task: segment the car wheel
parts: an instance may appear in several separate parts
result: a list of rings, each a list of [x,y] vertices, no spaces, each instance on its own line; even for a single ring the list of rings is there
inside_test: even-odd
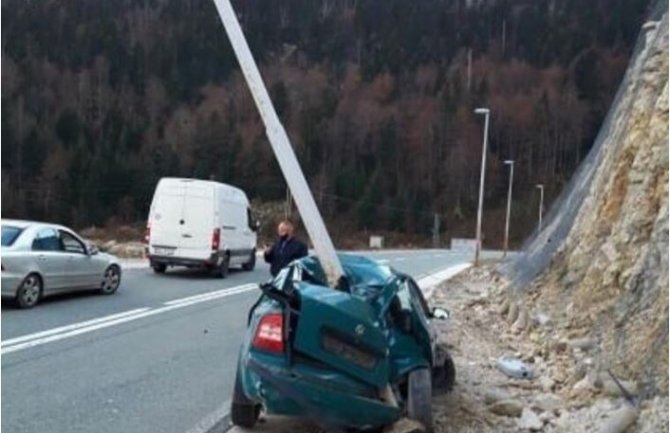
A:
[[[116,265],[110,265],[106,270],[101,284],[100,291],[102,294],[109,295],[115,293],[120,285],[121,279],[121,269]]]
[[[255,267],[256,261],[256,251],[254,248],[251,252],[251,256],[250,257],[249,262],[246,263],[242,265],[243,270],[248,271],[253,271]]]
[[[227,253],[225,253],[221,263],[218,267],[215,268],[214,273],[215,271],[215,276],[219,278],[225,278],[228,276],[230,263],[230,255]]]
[[[421,368],[410,372],[408,380],[407,412],[409,418],[419,422],[423,425],[426,432],[433,433],[432,396],[432,390],[431,373],[429,369],[425,368]]]
[[[25,309],[34,307],[40,299],[42,294],[42,281],[39,275],[32,273],[27,276],[20,285],[16,295],[16,302],[19,307]]]
[[[439,348],[442,353],[440,358],[443,359],[442,364],[434,367],[432,374],[432,386],[434,395],[438,395],[444,392],[448,392],[452,390],[455,384],[455,376],[456,374],[454,361],[450,354],[444,349]]]
[[[161,274],[165,273],[167,268],[167,265],[163,264],[152,264],[153,271],[156,273]]]
[[[244,393],[240,382],[239,371],[236,375],[230,414],[232,423],[244,428],[253,428],[260,416],[261,406],[248,399]]]

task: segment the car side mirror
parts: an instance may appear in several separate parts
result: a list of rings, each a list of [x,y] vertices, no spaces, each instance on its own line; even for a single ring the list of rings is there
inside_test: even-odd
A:
[[[432,317],[435,319],[441,320],[445,320],[449,318],[451,313],[447,310],[442,308],[437,307],[432,310]]]
[[[95,255],[99,253],[99,250],[97,246],[93,244],[89,244],[87,249],[88,255]]]

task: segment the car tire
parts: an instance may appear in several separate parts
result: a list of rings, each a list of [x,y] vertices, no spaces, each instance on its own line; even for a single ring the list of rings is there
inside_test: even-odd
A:
[[[253,249],[250,256],[249,262],[246,263],[242,265],[242,269],[245,271],[252,271],[255,269],[256,259],[256,251],[257,250]]]
[[[432,390],[431,373],[430,369],[424,368],[411,371],[408,378],[407,397],[407,414],[409,418],[419,422],[423,425],[426,433],[432,433],[434,430],[433,425],[432,402]]]
[[[117,265],[111,265],[106,269],[100,289],[100,293],[106,295],[110,295],[115,293],[119,287],[121,282],[121,268]]]
[[[153,271],[158,274],[163,274],[166,272],[167,266],[168,265],[162,264],[152,264]]]
[[[223,257],[222,261],[220,265],[214,269],[215,276],[219,278],[225,278],[227,277],[229,273],[230,261],[230,257],[229,253],[226,252]]]
[[[455,376],[456,375],[455,366],[453,359],[446,349],[438,348],[441,353],[440,359],[443,360],[441,365],[438,365],[433,368],[432,385],[434,395],[438,395],[444,392],[448,392],[452,390],[455,384],[456,379]]]
[[[18,307],[22,309],[28,309],[34,307],[39,301],[42,295],[43,289],[43,283],[41,278],[37,273],[32,273],[26,276],[17,290],[15,301]]]
[[[230,414],[232,423],[241,427],[250,429],[254,427],[260,415],[261,406],[248,399],[244,393],[240,382],[239,371],[236,374]]]

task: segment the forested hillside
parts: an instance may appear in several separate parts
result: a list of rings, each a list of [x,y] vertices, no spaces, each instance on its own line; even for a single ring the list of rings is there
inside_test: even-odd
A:
[[[549,199],[557,194],[589,149],[618,86],[649,0],[235,0],[237,14],[317,199],[329,221],[349,230],[384,230],[429,233],[434,213],[440,213],[447,235],[471,236],[478,186],[483,121],[471,112],[476,106],[489,106],[492,113],[484,229],[488,243],[499,237],[508,179],[503,159],[516,159],[513,237],[518,240],[533,230],[538,202],[536,183],[544,183]],[[24,1],[2,0],[2,216],[46,219],[76,225],[144,220],[156,180],[165,175],[211,178],[241,186],[256,200],[277,200],[285,197],[285,187],[255,109],[211,0]]]

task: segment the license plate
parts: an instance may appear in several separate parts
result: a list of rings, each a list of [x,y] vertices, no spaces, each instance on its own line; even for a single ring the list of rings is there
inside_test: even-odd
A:
[[[159,255],[170,256],[174,254],[174,250],[173,248],[155,247],[154,250],[156,255]]]

